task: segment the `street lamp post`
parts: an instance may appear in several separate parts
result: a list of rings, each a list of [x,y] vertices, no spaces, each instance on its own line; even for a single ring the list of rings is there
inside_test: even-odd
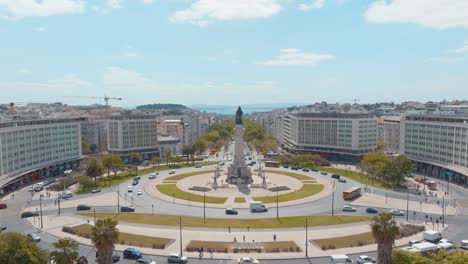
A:
[[[445,196],[443,196],[442,211],[442,225],[444,228],[445,220]]]
[[[43,224],[42,209],[42,194],[41,194],[39,199],[40,205],[40,227],[41,229],[43,228]]]
[[[332,189],[333,187],[332,194],[332,201],[331,205],[332,209],[331,207],[331,213],[333,217],[334,215],[334,201],[335,185],[335,181],[333,181],[333,185]]]
[[[305,236],[305,245],[306,249],[305,250],[305,255],[307,259],[308,257],[308,244],[309,246],[308,239],[308,220],[306,215],[305,220],[305,231],[306,229]]]
[[[179,218],[179,228],[180,244],[180,255],[182,256],[183,249],[182,246],[183,245],[182,240],[182,219],[180,215]]]
[[[120,212],[120,195],[119,186],[117,186],[117,214],[121,213]]]
[[[407,204],[406,215],[406,220],[408,223],[409,219],[408,221],[409,213],[409,189],[407,186],[407,201],[406,206]]]
[[[60,197],[57,198],[58,210],[58,214],[59,216],[61,212],[60,203]]]
[[[154,204],[152,204],[152,215],[154,215]]]
[[[205,187],[203,194],[203,209],[204,223],[206,223],[206,189]]]
[[[96,227],[96,211],[97,210],[93,209],[94,219],[94,224]]]
[[[277,219],[279,219],[279,199],[278,192],[278,188],[276,188],[276,200],[277,214]],[[274,186],[276,187],[276,185]]]

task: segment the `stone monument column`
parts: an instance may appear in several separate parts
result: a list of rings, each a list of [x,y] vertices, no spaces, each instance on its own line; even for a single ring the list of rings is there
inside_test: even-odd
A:
[[[249,167],[246,165],[245,158],[245,153],[244,149],[245,143],[243,138],[244,136],[244,130],[242,118],[243,113],[239,105],[236,115],[234,131],[234,155],[233,162],[228,169],[228,173],[227,178],[228,183],[238,185],[247,185],[252,183],[252,174]]]

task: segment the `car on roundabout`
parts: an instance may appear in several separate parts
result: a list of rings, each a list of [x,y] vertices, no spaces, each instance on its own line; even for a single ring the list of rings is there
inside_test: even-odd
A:
[[[34,242],[40,242],[41,238],[40,236],[34,233],[29,233],[28,235],[27,233],[27,238],[28,238]]]
[[[357,256],[356,262],[357,264],[372,263],[376,263],[376,259],[373,258],[366,255],[362,255],[358,257]]]
[[[143,253],[133,248],[126,248],[123,252],[123,258],[130,259],[137,259],[142,258]]]
[[[195,168],[201,168],[203,166],[201,164],[197,164],[196,166],[195,164]]]
[[[6,230],[7,228],[7,226],[1,223],[0,224],[0,230]]]
[[[79,205],[78,205],[76,209],[77,211],[90,210],[91,210],[91,206],[83,204]]]
[[[151,173],[148,178],[151,179],[155,179],[157,177],[158,173],[159,172],[154,172],[156,173]]]
[[[327,172],[322,172],[324,171],[320,172],[321,175],[327,175]]]
[[[168,255],[167,262],[170,263],[186,263],[188,262],[188,258],[185,256],[175,253]]]
[[[135,208],[131,207],[123,206],[120,211],[123,212],[135,212]]]
[[[39,216],[39,213],[38,212],[26,211],[21,214],[21,218],[24,218],[35,217]]]
[[[405,215],[403,211],[394,209],[392,209],[389,211],[392,215],[397,216],[403,216]]]
[[[132,183],[133,186],[135,186],[139,184],[139,181],[138,180],[134,180]]]
[[[170,169],[169,174],[175,174],[177,172],[175,170],[171,170]]]
[[[342,211],[345,212],[356,212],[356,208],[349,206],[343,206]]]
[[[93,193],[93,194],[101,192],[101,189],[95,189],[90,192]]]
[[[143,193],[143,192],[140,188],[137,193],[137,195],[142,195]]]
[[[374,208],[367,208],[366,211],[366,213],[376,214],[379,212]]]
[[[237,209],[231,208],[226,208],[225,210],[225,214],[228,215],[237,215],[238,213]]]
[[[141,178],[141,176],[136,176],[132,179],[134,179],[134,181],[139,181]]]
[[[342,183],[346,183],[348,181],[344,178],[340,178],[339,177],[338,182]]]
[[[302,169],[303,172],[309,172],[310,170],[306,168]]]
[[[239,258],[237,261],[238,264],[260,264],[260,262],[256,259],[255,259],[248,257],[242,257],[243,258]]]

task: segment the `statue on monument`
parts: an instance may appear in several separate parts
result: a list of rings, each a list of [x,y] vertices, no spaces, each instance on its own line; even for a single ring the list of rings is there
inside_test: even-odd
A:
[[[243,124],[242,119],[243,112],[240,106],[239,106],[236,112],[236,125],[241,125]]]

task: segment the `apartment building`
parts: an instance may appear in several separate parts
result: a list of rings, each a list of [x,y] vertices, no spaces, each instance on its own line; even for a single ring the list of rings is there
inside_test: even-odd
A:
[[[127,160],[132,152],[136,152],[142,155],[143,159],[148,160],[159,155],[157,129],[157,120],[151,116],[129,116],[125,117],[119,117],[111,118],[108,122],[108,131],[107,135],[108,139],[108,149],[110,152],[114,152],[121,156],[124,160]]]
[[[468,113],[450,114],[443,114],[443,112],[436,114],[412,114],[404,116],[401,121],[400,142],[400,153],[406,155],[414,161],[414,169],[416,172],[468,186]]]
[[[30,184],[43,178],[62,175],[64,171],[77,168],[82,155],[80,122],[85,120],[82,118],[63,118],[61,119],[8,120],[0,122],[0,195],[16,190],[22,186]]]
[[[308,152],[317,153],[328,159],[346,162],[357,162],[362,155],[376,149],[377,131],[377,119],[368,114],[340,113],[299,113],[277,116],[275,120],[275,135],[281,146],[286,149],[293,152]]]
[[[399,153],[400,141],[400,124],[401,116],[384,116],[378,119],[378,138],[385,146],[385,150],[390,152]]]
[[[81,133],[83,137],[87,140],[90,145],[90,150],[91,154],[93,154],[107,151],[107,120],[86,120],[81,123]]]

